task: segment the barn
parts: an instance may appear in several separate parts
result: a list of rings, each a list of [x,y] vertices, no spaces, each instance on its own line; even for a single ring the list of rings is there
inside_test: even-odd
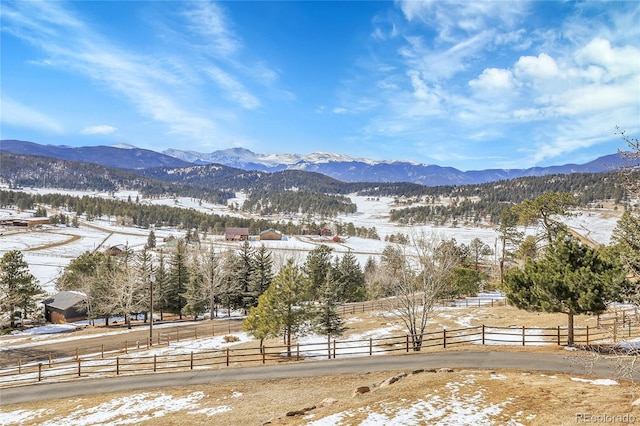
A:
[[[276,230],[272,228],[270,228],[261,232],[260,233],[260,239],[261,241],[268,240],[282,240],[283,238],[283,234],[279,231]]]
[[[84,293],[73,291],[62,291],[43,301],[45,309],[45,317],[46,321],[56,324],[62,324],[75,321],[83,320],[87,318],[86,312],[87,306],[87,298]]]
[[[237,241],[247,241],[249,238],[249,228],[226,228],[225,234],[225,238],[228,242],[230,240]]]

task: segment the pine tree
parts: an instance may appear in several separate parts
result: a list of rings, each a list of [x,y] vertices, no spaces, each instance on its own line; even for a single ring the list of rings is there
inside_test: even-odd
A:
[[[305,274],[290,260],[280,270],[269,287],[259,298],[257,306],[251,309],[243,325],[244,329],[256,338],[263,339],[270,336],[283,336],[284,343],[287,347],[287,355],[291,356],[292,337],[304,335],[307,329],[310,312],[305,306],[305,293],[307,286]]]
[[[340,284],[334,280],[331,270],[327,274],[326,279],[318,293],[318,303],[316,307],[313,319],[313,330],[319,334],[327,336],[329,345],[332,337],[338,337],[342,335],[346,329],[344,321],[337,312],[337,302],[340,300],[338,295]]]
[[[307,276],[309,283],[309,298],[314,301],[317,297],[317,292],[325,282],[328,271],[332,268],[331,257],[332,249],[325,245],[321,245],[311,250],[307,255],[303,269]]]
[[[173,254],[171,258],[168,274],[167,286],[165,292],[166,310],[171,313],[178,314],[180,319],[182,319],[182,309],[185,305],[184,293],[185,293],[187,284],[190,278],[190,271],[188,265],[187,246],[184,239],[180,239],[177,243]]]
[[[273,279],[273,263],[271,251],[263,244],[254,252],[254,272],[250,284],[250,295],[253,301],[252,306],[257,305],[257,301],[260,295],[264,293],[271,283]]]
[[[255,269],[255,250],[249,242],[245,240],[238,253],[238,269],[237,274],[242,296],[241,302],[243,309],[248,310],[257,300],[252,293],[252,283],[254,279]]]
[[[153,229],[151,229],[148,235],[147,242],[145,246],[146,249],[151,249],[156,247],[156,237]]]
[[[185,293],[182,295],[185,301],[185,305],[182,309],[182,313],[186,315],[192,315],[195,319],[205,311],[207,298],[204,289],[204,284],[203,277],[200,273],[192,272],[189,281],[187,284]]]
[[[365,300],[366,296],[365,280],[363,272],[354,254],[350,251],[341,257],[338,262],[336,258],[336,266],[333,272],[334,279],[340,284],[337,296],[339,301],[346,302],[355,302]]]
[[[26,319],[28,315],[35,311],[36,307],[36,296],[40,295],[44,293],[37,280],[29,271],[28,264],[24,261],[22,252],[18,250],[12,250],[5,253],[0,260],[0,289],[2,295],[0,301],[0,314],[9,314],[12,329],[15,325],[14,311],[20,308],[22,312],[22,317]]]
[[[588,313],[595,314],[603,312],[606,308],[608,303],[618,298],[621,290],[627,283],[622,267],[604,259],[598,251],[580,243],[575,238],[561,234],[547,249],[544,256],[537,260],[528,260],[522,270],[515,268],[508,271],[505,276],[505,290],[509,302],[518,308],[534,311],[566,313],[568,320],[568,345],[573,345],[574,341],[573,315]]]

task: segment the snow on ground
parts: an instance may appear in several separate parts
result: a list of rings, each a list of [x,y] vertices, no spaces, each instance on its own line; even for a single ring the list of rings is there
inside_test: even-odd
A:
[[[79,228],[60,226],[45,226],[37,230],[29,231],[22,229],[4,228],[0,234],[0,257],[8,250],[21,250],[31,272],[40,282],[47,293],[55,293],[55,281],[72,259],[87,251],[100,250],[119,244],[126,245],[135,250],[141,249],[146,242],[150,230],[116,225],[113,217],[103,217],[88,223],[82,223]],[[336,220],[343,223],[352,223],[357,227],[376,228],[381,240],[374,240],[354,237],[346,238],[341,243],[334,243],[329,239],[306,237],[288,236],[282,241],[251,241],[256,246],[262,244],[274,252],[274,257],[281,260],[290,257],[302,262],[309,251],[321,244],[326,244],[333,248],[335,256],[351,251],[363,267],[369,257],[379,257],[386,245],[385,236],[400,233],[409,236],[432,234],[444,239],[455,238],[459,244],[469,244],[473,239],[478,238],[496,250],[498,233],[494,229],[486,226],[443,226],[423,225],[403,226],[389,222],[389,213],[394,206],[392,197],[381,197],[377,198],[351,195],[351,199],[357,206],[357,213],[337,216]],[[63,193],[75,196],[87,195],[122,200],[139,198],[140,203],[173,206],[192,209],[209,214],[243,216],[243,213],[231,210],[225,205],[218,205],[187,197],[146,199],[135,191],[120,191],[115,193],[33,188],[24,190],[32,194]],[[592,209],[574,217],[566,219],[566,223],[599,243],[608,243],[618,217],[609,211]],[[161,228],[154,230],[158,244],[162,246],[163,239],[170,236],[181,237],[185,231]],[[232,248],[236,246],[210,236],[207,242],[222,249]],[[34,212],[23,212],[19,214],[13,210],[1,209],[0,216],[13,216],[30,217]],[[227,203],[241,205],[247,197],[239,192],[236,197]],[[527,233],[534,233],[535,229],[522,229]]]
[[[427,393],[425,397],[412,402],[406,401],[380,401],[367,406],[356,409],[351,409],[309,422],[308,426],[330,426],[344,424],[351,424],[348,419],[358,414],[365,413],[367,417],[358,423],[360,426],[383,425],[435,424],[442,425],[468,425],[495,424],[504,407],[513,403],[511,397],[500,403],[489,403],[480,389],[469,395],[466,388],[475,384],[475,375],[468,375],[463,382],[450,382],[446,386],[450,394],[433,394]],[[511,418],[512,424],[519,424],[517,418]],[[309,415],[307,419],[313,419],[315,415]]]
[[[571,378],[572,381],[587,383],[595,385],[610,386],[618,385],[619,384],[617,381],[610,379],[593,379],[575,378]]]
[[[212,407],[202,408],[202,404],[207,402],[205,392],[193,392],[185,396],[179,397],[157,392],[146,392],[122,397],[118,397],[110,399],[96,406],[86,408],[82,407],[82,398],[77,401],[78,407],[73,413],[66,416],[60,416],[48,421],[37,423],[43,426],[56,426],[62,424],[72,426],[115,424],[138,424],[146,421],[150,422],[165,416],[170,413],[183,412],[187,414],[202,414],[211,417],[219,413],[232,410],[229,405],[223,404]],[[37,421],[41,416],[52,413],[42,410],[17,410],[10,412],[1,412],[0,425],[6,425],[21,424],[28,421]],[[243,394],[235,392],[228,398],[240,398]]]
[[[576,212],[576,215],[563,218],[562,221],[567,225],[582,235],[600,244],[606,245],[610,243],[611,237],[618,220],[623,212],[616,212],[612,213],[611,210],[594,209],[592,210],[584,210]]]

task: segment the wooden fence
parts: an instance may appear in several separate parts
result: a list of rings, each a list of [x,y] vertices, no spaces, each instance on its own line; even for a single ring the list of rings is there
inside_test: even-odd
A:
[[[314,359],[333,359],[345,356],[368,356],[410,352],[414,350],[414,341],[421,340],[421,351],[441,350],[460,345],[516,345],[520,346],[567,345],[567,327],[494,327],[482,325],[478,326],[429,332],[419,336],[402,335],[355,340],[329,340],[323,343],[297,343],[291,346],[269,346],[180,352],[177,348],[170,353],[162,353],[162,349],[186,337],[186,333],[180,333],[182,337],[162,339],[160,347],[154,346],[155,354],[127,353],[138,350],[138,345],[107,357],[105,351],[84,355],[77,353],[71,359],[59,358],[53,359],[51,355],[46,360],[24,363],[18,359],[18,365],[0,369],[0,388],[29,383],[65,380],[81,377],[99,377],[159,372],[248,366]],[[612,332],[605,328],[575,327],[574,332],[575,344],[588,346],[612,341]],[[632,337],[640,335],[640,328],[626,326],[613,335],[620,337]],[[194,329],[190,338],[205,337]],[[145,345],[139,345],[140,350],[150,349]]]
[[[507,306],[507,302],[505,298],[468,297],[457,299],[441,299],[436,302],[435,306],[440,307],[490,307]],[[383,300],[350,303],[338,306],[337,311],[339,315],[344,315],[368,312],[371,311],[380,311],[392,309],[395,305],[393,300],[381,299]]]

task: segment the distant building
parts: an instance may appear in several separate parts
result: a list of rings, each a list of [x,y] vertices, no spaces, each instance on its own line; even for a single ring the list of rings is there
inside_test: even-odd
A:
[[[0,218],[0,225],[9,226],[33,227],[35,226],[48,224],[50,223],[49,218],[45,217],[20,218],[15,217],[8,217],[4,218]]]
[[[249,228],[226,228],[225,233],[225,239],[228,241],[245,241],[249,239]]]
[[[111,247],[107,249],[107,252],[112,256],[119,256],[125,253],[126,251],[126,246],[122,244],[118,244],[118,245],[111,246]]]
[[[332,236],[333,234],[331,230],[332,229],[326,228],[321,228],[319,231],[319,235],[324,236]]]
[[[43,301],[45,308],[45,317],[46,321],[56,324],[62,324],[75,321],[83,320],[87,318],[87,298],[84,293],[73,291],[62,291]]]
[[[260,232],[260,236],[259,236],[261,241],[266,240],[282,240],[283,238],[283,234],[279,231],[276,230],[272,228],[267,229],[267,230]]]

